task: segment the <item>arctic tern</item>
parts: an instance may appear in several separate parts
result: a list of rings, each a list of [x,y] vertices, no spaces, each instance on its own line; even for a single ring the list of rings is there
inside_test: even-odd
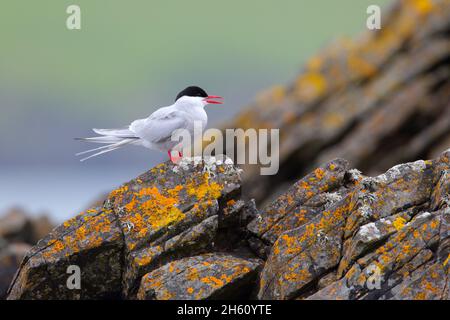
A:
[[[177,95],[174,104],[160,108],[154,112],[147,118],[135,120],[127,127],[120,129],[92,129],[99,136],[86,138],[76,138],[79,140],[107,145],[85,151],[76,154],[77,156],[92,153],[94,153],[80,160],[84,161],[93,157],[130,145],[142,146],[151,149],[167,152],[171,161],[175,161],[172,151],[180,142],[171,140],[172,133],[178,129],[187,129],[192,134],[194,130],[194,122],[199,121],[202,126],[202,130],[206,127],[207,121],[207,115],[203,107],[209,104],[222,104],[222,97],[218,96],[208,95],[202,88],[195,86],[189,86]],[[183,157],[180,150],[176,150],[179,157]]]

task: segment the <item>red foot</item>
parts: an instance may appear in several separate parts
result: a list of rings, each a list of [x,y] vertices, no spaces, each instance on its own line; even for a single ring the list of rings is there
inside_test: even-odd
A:
[[[178,151],[178,157],[176,156],[172,156],[172,154],[171,150],[168,151],[169,159],[170,159],[172,163],[178,163],[181,159],[182,157],[182,153]]]

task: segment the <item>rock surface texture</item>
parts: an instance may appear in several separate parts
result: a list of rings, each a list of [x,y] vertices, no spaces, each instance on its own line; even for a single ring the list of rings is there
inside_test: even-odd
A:
[[[253,202],[240,201],[240,171],[227,161],[223,162],[213,158],[206,161],[194,158],[175,165],[170,163],[162,164],[111,192],[103,206],[90,209],[67,221],[55,229],[28,252],[10,289],[9,299],[67,299],[136,298],[141,284],[146,288],[141,288],[139,297],[166,298],[171,297],[198,297],[207,298],[241,294],[235,290],[256,281],[256,271],[262,263],[243,245],[245,226],[256,211]],[[188,287],[186,292],[169,292],[170,288],[179,286],[186,281],[180,275],[161,285],[154,295],[147,292],[149,274],[161,275],[165,270],[172,270],[172,265],[175,271],[181,268],[187,272],[199,270],[199,277],[190,279],[193,292]],[[79,266],[81,273],[81,288],[69,290],[67,285],[68,269],[72,265]],[[215,252],[214,256],[200,256],[208,252]],[[220,252],[228,252],[225,257]],[[186,261],[178,259],[189,257]]]
[[[113,298],[136,299],[225,299],[229,298],[276,299],[449,299],[450,221],[450,149],[436,159],[400,164],[375,177],[366,176],[356,169],[350,169],[347,160],[336,159],[320,166],[300,180],[266,207],[258,211],[253,202],[241,200],[240,171],[228,161],[185,159],[178,165],[168,163],[162,164],[113,191],[103,205],[86,211],[56,228],[28,252],[9,290],[9,299],[92,299]],[[67,267],[77,265],[81,272],[81,289],[67,289]]]
[[[368,177],[353,169],[340,173],[346,165],[343,161],[335,160],[319,168],[296,184],[291,189],[268,206],[248,227],[254,236],[249,240],[263,257],[269,252],[264,268],[261,273],[257,296],[261,299],[293,299],[297,298],[320,299],[449,299],[450,209],[450,149],[435,160],[415,162],[397,165],[380,176]],[[307,190],[314,190],[310,195],[305,197]]]

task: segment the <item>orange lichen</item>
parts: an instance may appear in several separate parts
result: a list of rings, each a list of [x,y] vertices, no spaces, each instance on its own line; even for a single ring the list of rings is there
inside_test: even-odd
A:
[[[182,219],[186,216],[175,206],[178,202],[178,194],[184,188],[179,185],[165,191],[166,195],[162,193],[155,186],[143,188],[133,194],[132,198],[124,207],[127,212],[131,213],[127,218],[129,222],[133,225],[133,229],[138,237],[143,237],[149,232],[148,225],[154,230],[159,229]]]
[[[283,276],[286,281],[297,282],[304,282],[308,281],[311,277],[311,273],[308,271],[304,269],[302,269],[295,272],[287,273]]]
[[[120,187],[119,188],[114,190],[110,193],[110,197],[116,197],[122,195],[126,192],[128,191],[128,186],[126,185],[124,185]]]
[[[425,292],[419,292],[419,294],[418,292],[414,298],[414,300],[426,300],[426,296]]]
[[[200,279],[200,281],[211,286],[215,288],[219,288],[223,286],[224,285],[224,281],[214,276],[208,276]]]
[[[450,254],[449,254],[446,259],[443,263],[443,266],[446,266],[448,263],[450,259]]]
[[[191,287],[189,287],[185,290],[190,294],[192,294],[194,291],[195,290]]]
[[[297,81],[298,94],[301,99],[305,99],[307,101],[311,101],[315,99],[319,96],[323,94],[327,88],[326,78],[321,74],[317,72],[310,72],[300,76]]]
[[[358,74],[365,77],[369,77],[373,75],[377,72],[376,66],[370,63],[370,62],[355,54],[349,54],[347,62],[350,69],[357,74]]]
[[[434,220],[430,222],[430,226],[432,229],[436,229],[439,225],[439,222],[436,220]]]
[[[394,223],[392,223],[396,230],[398,231],[402,229],[405,225],[406,224],[406,220],[405,219],[401,217],[397,217],[393,222]]]
[[[151,256],[144,256],[142,257],[136,257],[134,261],[135,261],[136,264],[140,266],[144,266],[148,265],[151,261],[152,260]]]
[[[301,181],[301,182],[300,184],[301,188],[308,190],[312,187],[305,181]]]
[[[190,281],[194,281],[198,279],[200,277],[197,269],[196,268],[192,268],[188,270],[187,274],[186,279]]]
[[[411,4],[414,9],[420,14],[423,15],[427,14],[433,10],[434,6],[431,0],[407,0],[409,4]]]
[[[195,181],[190,181],[192,182],[187,183],[186,188],[188,196],[196,196],[197,200],[201,200],[207,198],[211,199],[212,198],[219,198],[223,187],[216,182],[209,182],[209,176],[206,172],[202,177],[202,181],[200,184]]]
[[[86,215],[87,212],[78,216],[78,219],[84,222],[72,231],[74,233],[69,233],[60,239],[53,239],[48,242],[48,248],[43,253],[44,258],[48,259],[57,257],[59,253],[64,252],[64,256],[69,256],[74,253],[76,253],[83,249],[84,250],[97,247],[104,241],[103,234],[111,232],[111,222],[108,217],[111,212],[110,210],[106,210],[99,215]],[[71,219],[68,223],[63,225],[73,225],[76,220]],[[99,211],[96,209],[90,209],[90,213]]]
[[[324,177],[325,173],[325,170],[321,168],[317,168],[314,172],[316,177],[318,177],[316,178],[320,180]]]

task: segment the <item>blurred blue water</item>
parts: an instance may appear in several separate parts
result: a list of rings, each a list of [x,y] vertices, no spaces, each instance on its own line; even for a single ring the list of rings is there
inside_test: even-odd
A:
[[[61,222],[73,216],[114,188],[144,172],[157,163],[155,158],[146,165],[117,166],[113,165],[102,166],[86,163],[81,171],[78,166],[10,166],[0,168],[0,215],[9,208],[19,205],[32,214],[49,213],[51,218],[56,222]]]

